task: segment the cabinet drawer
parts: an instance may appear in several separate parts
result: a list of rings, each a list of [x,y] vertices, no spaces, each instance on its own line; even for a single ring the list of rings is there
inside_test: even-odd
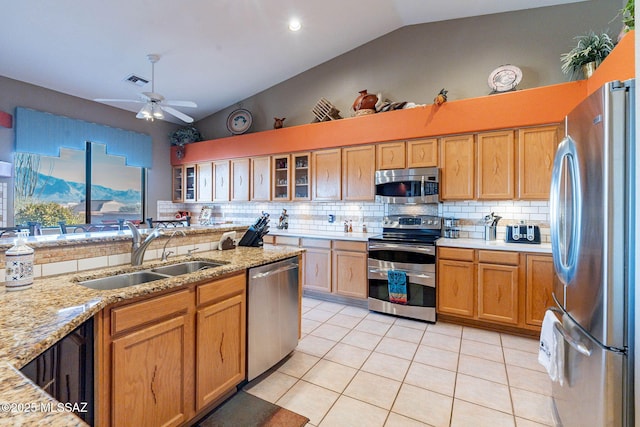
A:
[[[480,250],[478,252],[478,262],[483,263],[501,264],[508,265],[519,265],[519,253],[517,252],[496,251]]]
[[[341,250],[359,252],[367,252],[367,243],[363,242],[351,241],[333,240],[333,249],[337,250]]]
[[[299,238],[297,237],[281,236],[275,236],[276,244],[279,245],[293,246],[298,247],[299,243]]]
[[[157,297],[137,303],[111,309],[111,334],[114,335],[147,323],[177,314],[187,312],[189,304],[192,304],[189,290],[183,290],[168,295]]]
[[[474,250],[472,249],[455,248],[445,247],[438,247],[437,250],[438,258],[445,259],[450,259],[464,261],[468,261],[473,262],[474,258]]]
[[[197,300],[197,304],[200,305],[217,301],[239,293],[244,293],[246,285],[246,281],[245,274],[240,274],[220,279],[210,283],[199,285],[196,290]]]
[[[271,235],[266,235],[264,236],[263,237],[263,243],[266,244],[275,244],[275,240],[276,240],[275,236]]]
[[[330,249],[331,247],[331,240],[325,239],[319,239],[303,238],[302,237],[300,246],[304,248],[310,247],[311,248],[319,248]]]

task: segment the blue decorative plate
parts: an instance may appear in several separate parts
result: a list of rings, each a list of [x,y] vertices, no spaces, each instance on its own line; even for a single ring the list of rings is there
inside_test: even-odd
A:
[[[244,109],[238,109],[232,112],[231,112],[227,119],[227,128],[231,133],[235,135],[242,134],[248,131],[252,123],[252,115],[248,110]]]

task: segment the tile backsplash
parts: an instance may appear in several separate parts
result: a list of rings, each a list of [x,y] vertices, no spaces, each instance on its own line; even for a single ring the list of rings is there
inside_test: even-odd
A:
[[[450,202],[422,205],[400,205],[369,202],[260,202],[206,203],[192,203],[184,204],[167,201],[159,201],[157,207],[160,219],[173,219],[178,211],[189,211],[192,215],[192,223],[197,224],[201,209],[206,206],[212,208],[212,222],[229,221],[244,224],[250,224],[264,211],[271,215],[271,227],[275,228],[282,209],[286,209],[289,216],[289,228],[298,230],[321,231],[342,231],[345,220],[351,220],[355,232],[362,232],[362,225],[366,224],[369,233],[382,233],[382,220],[385,215],[408,214],[435,215],[458,220],[461,238],[474,238],[481,239],[485,236],[483,218],[492,212],[502,217],[498,225],[497,239],[505,240],[505,226],[522,221],[540,226],[542,242],[549,242],[549,201],[470,201]],[[335,215],[335,221],[329,224],[328,220],[330,214]]]

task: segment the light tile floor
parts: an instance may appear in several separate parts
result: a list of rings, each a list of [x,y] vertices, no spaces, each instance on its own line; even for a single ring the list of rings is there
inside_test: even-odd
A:
[[[245,391],[308,417],[310,426],[404,427],[421,426],[501,427],[506,426],[530,427],[553,425],[551,410],[551,383],[543,368],[537,362],[538,340],[439,322],[432,324],[389,316],[364,309],[304,297],[303,302],[302,337],[296,350],[288,359],[245,386]]]

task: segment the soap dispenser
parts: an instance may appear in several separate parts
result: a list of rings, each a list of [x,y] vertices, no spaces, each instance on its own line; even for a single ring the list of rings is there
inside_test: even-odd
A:
[[[25,240],[28,235],[28,231],[22,230],[17,233],[17,238],[13,246],[5,252],[5,283],[7,291],[11,291],[22,290],[30,288],[33,282],[34,249],[25,244]]]

